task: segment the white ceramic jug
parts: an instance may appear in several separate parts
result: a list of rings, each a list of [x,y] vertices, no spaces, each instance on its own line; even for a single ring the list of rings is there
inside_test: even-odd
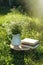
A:
[[[18,46],[22,43],[21,42],[20,34],[15,34],[17,35],[13,35],[11,42],[11,44],[16,45],[14,46]]]

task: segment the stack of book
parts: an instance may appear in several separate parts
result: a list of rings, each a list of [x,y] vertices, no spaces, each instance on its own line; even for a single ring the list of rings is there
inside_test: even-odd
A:
[[[21,40],[21,46],[26,48],[30,47],[28,48],[34,49],[39,46],[39,40],[32,39],[28,38],[24,38],[26,39]]]

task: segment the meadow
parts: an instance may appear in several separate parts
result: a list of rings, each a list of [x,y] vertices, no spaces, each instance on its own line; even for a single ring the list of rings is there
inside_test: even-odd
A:
[[[43,20],[39,18],[31,17],[27,16],[27,14],[26,13],[22,13],[17,9],[13,8],[13,9],[8,8],[10,7],[5,8],[7,7],[1,7],[0,10],[0,65],[43,65]],[[39,47],[33,50],[25,51],[15,51],[10,48],[10,45],[12,36],[11,25],[12,27],[13,23],[16,23],[16,22],[21,24],[22,28],[21,40],[22,39],[23,39],[27,37],[28,38],[38,39],[39,41]]]

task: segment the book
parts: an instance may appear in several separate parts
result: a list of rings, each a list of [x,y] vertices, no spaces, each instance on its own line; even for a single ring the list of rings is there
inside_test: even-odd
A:
[[[38,47],[40,45],[38,44],[35,46],[31,46],[25,45],[21,45],[21,47],[26,48],[34,49]]]
[[[38,44],[39,42],[39,40],[32,39],[28,38],[24,38],[26,39],[21,40],[21,43],[25,45],[34,46]]]

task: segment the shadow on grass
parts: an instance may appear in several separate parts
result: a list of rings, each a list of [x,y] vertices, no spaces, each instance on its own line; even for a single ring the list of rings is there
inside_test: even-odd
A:
[[[43,52],[40,52],[36,50],[23,51],[17,51],[11,50],[11,55],[13,55],[13,58],[12,63],[15,65],[28,65],[28,64],[31,65],[32,65],[32,64],[34,65],[35,65],[36,62],[43,61],[41,60],[43,57]],[[25,62],[24,58],[25,59],[26,57],[27,61]],[[30,61],[30,59],[31,59],[31,60]],[[32,63],[35,62],[33,63],[35,64]],[[26,64],[26,63],[27,63],[27,64]]]
[[[24,58],[24,51],[15,51],[11,49],[11,55],[13,55],[13,58],[12,63],[15,65],[25,65]]]
[[[43,53],[41,49],[41,51],[39,50],[35,50],[31,53],[35,55],[32,56],[32,60],[35,61],[41,61],[43,58]]]
[[[11,9],[10,7],[0,7],[0,15],[5,15],[10,12],[11,12],[10,8]]]
[[[20,9],[15,6],[9,7],[11,6],[3,6],[1,7],[0,5],[0,15],[6,15],[6,14],[11,12],[11,9],[15,8],[17,10],[21,13],[24,14],[24,12],[23,12],[20,10],[18,10]]]
[[[25,55],[24,58],[25,56],[28,61],[30,59],[30,62],[29,61],[26,63],[30,64],[31,65],[31,64],[35,65],[35,63],[39,62],[37,63],[40,63],[38,64],[43,63],[43,51],[41,50],[42,51],[35,49],[34,50],[30,50],[25,52],[24,55]],[[33,63],[34,61],[34,64]],[[28,63],[28,62],[29,62],[29,63]]]

